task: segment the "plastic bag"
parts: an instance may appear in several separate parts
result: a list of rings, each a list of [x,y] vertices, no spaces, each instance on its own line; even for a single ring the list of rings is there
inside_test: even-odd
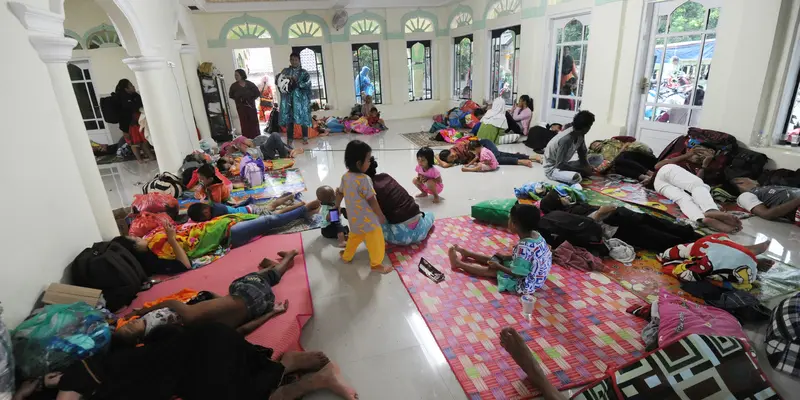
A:
[[[102,312],[95,309],[85,303],[80,302],[71,304],[48,305],[19,325],[12,333],[14,355],[17,365],[17,371],[21,374],[20,379],[29,379],[45,375],[46,373],[62,369],[77,361],[87,358],[105,349],[110,342],[111,332]]]
[[[158,213],[142,212],[135,215],[135,219],[131,222],[129,230],[129,235],[139,237],[143,237],[155,229],[161,227],[164,223],[168,223],[173,226],[175,225],[174,221],[165,213]]]
[[[174,197],[163,193],[156,192],[140,195],[134,195],[134,200],[130,206],[140,212],[160,213],[163,212],[168,211],[168,209],[178,210],[178,200]]]

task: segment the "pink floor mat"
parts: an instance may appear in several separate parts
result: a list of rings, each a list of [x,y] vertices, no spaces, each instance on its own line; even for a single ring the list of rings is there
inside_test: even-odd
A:
[[[467,216],[437,220],[435,230],[424,243],[390,250],[389,257],[469,399],[517,399],[533,397],[538,392],[526,382],[525,375],[499,343],[499,330],[508,325],[518,330],[541,363],[551,382],[560,390],[581,386],[603,377],[609,368],[621,366],[642,356],[644,348],[639,333],[647,322],[624,312],[627,307],[640,301],[636,296],[600,273],[588,273],[554,266],[544,287],[535,293],[537,300],[531,322],[522,316],[518,296],[498,292],[495,280],[481,279],[451,270],[447,253],[450,244],[458,244],[473,251],[490,254],[510,249],[518,239],[505,229],[477,223]],[[418,271],[418,263],[422,256],[447,276],[443,282],[436,284]]]
[[[313,314],[313,308],[305,262],[301,234],[296,234],[276,235],[264,237],[231,251],[224,257],[203,268],[186,272],[174,279],[155,285],[152,289],[140,293],[131,306],[138,308],[143,304],[179,291],[184,288],[211,291],[220,295],[227,295],[230,283],[237,278],[258,270],[257,266],[264,257],[278,260],[277,251],[295,249],[299,251],[294,264],[283,276],[280,283],[273,288],[277,301],[290,300],[287,312],[268,321],[246,338],[252,343],[274,349],[276,357],[289,350],[301,350],[300,337],[302,328]],[[120,314],[124,316],[131,307]]]

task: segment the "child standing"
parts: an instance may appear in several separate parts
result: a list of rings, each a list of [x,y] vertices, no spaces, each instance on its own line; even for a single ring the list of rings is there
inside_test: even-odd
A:
[[[544,238],[535,230],[538,226],[540,215],[539,209],[534,206],[517,203],[510,210],[509,229],[516,233],[520,239],[510,255],[504,254],[497,254],[490,256],[471,252],[455,245],[448,250],[452,270],[460,270],[466,273],[480,277],[497,278],[499,290],[512,292],[520,295],[533,293],[544,285],[552,265],[552,254]],[[468,258],[476,263],[465,262]]]
[[[422,192],[415,197],[421,198],[426,197],[432,193],[434,203],[440,203],[439,193],[443,190],[443,183],[440,173],[434,164],[434,153],[432,149],[428,147],[422,147],[417,153],[417,158],[418,164],[416,167],[417,176],[411,182]]]
[[[372,269],[380,269],[382,273],[388,273],[392,268],[382,269],[382,262],[385,255],[385,243],[381,224],[385,222],[385,218],[379,206],[373,186],[371,178],[364,173],[370,168],[371,146],[359,140],[354,140],[348,143],[345,152],[345,163],[348,170],[342,177],[340,189],[336,196],[336,207],[340,208],[343,199],[347,207],[348,217],[350,224],[350,232],[345,248],[341,253],[342,259],[346,262],[351,262],[360,243],[365,242],[368,250]]]
[[[494,154],[487,148],[481,145],[480,140],[474,140],[469,142],[469,150],[476,156],[471,163],[462,167],[462,171],[467,172],[482,172],[493,171],[498,169],[499,164]]]
[[[333,188],[329,186],[321,186],[316,191],[316,195],[321,204],[320,212],[323,217],[321,224],[321,233],[323,237],[331,239],[337,238],[339,243],[339,247],[345,248],[346,244],[346,235],[349,229],[341,224],[341,212],[336,206],[336,194]],[[331,220],[330,210],[336,210],[338,218],[335,222]]]

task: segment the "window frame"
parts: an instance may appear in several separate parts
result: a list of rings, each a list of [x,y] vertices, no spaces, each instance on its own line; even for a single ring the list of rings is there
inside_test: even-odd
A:
[[[407,58],[409,76],[410,80],[409,85],[409,102],[418,101],[433,100],[432,67],[432,40],[412,40],[406,42]],[[423,76],[423,97],[419,99],[415,99],[413,95],[415,91],[413,75],[412,52],[412,47],[418,43],[424,45]]]
[[[318,97],[320,101],[320,108],[323,109],[330,103],[327,94],[327,88],[326,75],[324,65],[324,56],[321,45],[309,45],[307,46],[292,46],[292,52],[299,54],[304,50],[308,49],[313,51],[315,55],[315,63],[317,71],[317,76],[316,78],[318,86],[317,87]]]
[[[519,72],[516,67],[520,56],[521,38],[521,24],[507,27],[490,30],[489,53],[490,74],[489,79],[489,95],[492,100],[498,97],[499,91],[497,87],[499,83],[499,79],[495,82],[495,76],[497,72],[494,61],[496,55],[499,55],[500,49],[500,45],[499,41],[503,33],[510,30],[515,33],[514,40],[514,61],[512,64],[512,77],[514,81],[511,89],[512,93],[511,102],[506,104],[511,106],[518,95],[519,78]],[[496,40],[498,43],[494,44]]]
[[[784,84],[783,91],[779,99],[778,109],[772,134],[769,139],[769,143],[759,143],[762,145],[774,146],[782,148],[789,147],[781,142],[787,133],[788,124],[791,122],[792,112],[794,107],[794,103],[800,92],[800,19],[794,29],[794,45],[791,54],[791,58],[787,69],[789,78]]]
[[[453,38],[453,89],[452,98],[459,100],[472,100],[472,71],[474,60],[474,34],[467,34]],[[461,83],[459,79],[458,58],[460,55],[460,43],[465,39],[470,39],[470,53],[469,72],[468,87],[470,87],[470,97],[463,97],[462,95],[464,88],[460,87]]]
[[[371,49],[373,58],[373,65],[370,66],[373,73],[373,84],[376,88],[373,98],[373,104],[383,104],[381,75],[380,47],[378,42],[370,42],[366,43],[352,43],[351,45],[353,69],[353,80],[359,75],[362,66],[358,60],[358,50],[363,47],[366,46]],[[363,103],[359,92],[355,94],[356,103]]]
[[[542,102],[542,116],[543,120],[555,122],[571,121],[572,117],[581,110],[585,87],[586,64],[589,42],[589,36],[592,23],[592,15],[590,11],[551,18],[548,25],[548,44],[546,56],[548,66],[544,76],[545,81],[544,90],[544,96]],[[575,95],[560,95],[560,77],[563,64],[563,51],[564,47],[575,48],[580,47],[581,52],[580,59],[573,62],[580,65],[580,74]],[[582,25],[580,40],[565,41],[564,36],[566,32],[566,27],[575,20]],[[571,100],[575,102],[574,109],[562,109],[558,107],[559,100]],[[560,29],[562,36],[557,36]]]

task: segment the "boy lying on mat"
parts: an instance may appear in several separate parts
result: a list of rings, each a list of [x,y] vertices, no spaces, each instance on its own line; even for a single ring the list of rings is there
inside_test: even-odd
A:
[[[448,252],[452,270],[460,270],[469,274],[481,277],[496,277],[498,281],[498,287],[500,291],[507,291],[522,295],[532,293],[544,285],[552,265],[552,254],[544,238],[535,230],[538,226],[541,214],[538,208],[534,206],[517,203],[510,210],[509,229],[517,234],[520,239],[519,243],[515,246],[511,254],[497,254],[489,256],[471,252],[455,245],[450,248]],[[471,258],[475,263],[466,261]]]
[[[187,214],[193,222],[204,222],[223,215],[234,214],[278,215],[290,212],[307,204],[301,201],[294,201],[294,194],[288,193],[264,204],[252,204],[239,207],[235,207],[220,203],[194,203],[187,209]],[[278,207],[286,205],[287,206],[278,210]]]
[[[191,305],[185,304],[177,300],[168,300],[147,308],[137,310],[127,315],[126,319],[135,316],[141,317],[125,324],[116,330],[115,337],[129,343],[138,343],[155,328],[167,324],[175,324],[192,325],[202,323],[221,323],[236,329],[245,336],[252,332],[271,318],[285,312],[288,307],[288,300],[275,304],[275,296],[271,288],[279,283],[282,276],[293,264],[294,257],[299,253],[295,250],[277,253],[283,258],[278,262],[265,258],[260,264],[258,272],[250,273],[233,281],[229,288],[229,296],[215,296],[211,299]]]

